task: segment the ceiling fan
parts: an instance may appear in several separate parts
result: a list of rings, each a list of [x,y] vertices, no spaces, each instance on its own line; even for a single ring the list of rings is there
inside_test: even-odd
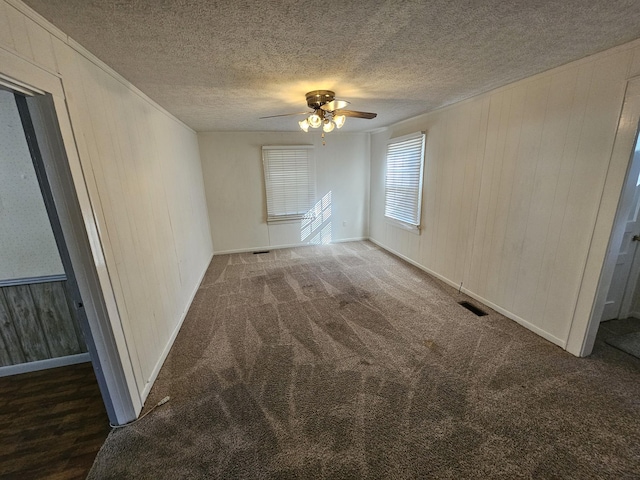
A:
[[[344,124],[347,117],[370,119],[376,118],[377,114],[373,113],[348,110],[343,109],[351,102],[340,100],[335,100],[335,92],[328,90],[317,90],[306,93],[307,106],[314,111],[308,112],[300,112],[262,117],[260,119],[299,115],[308,115],[308,117],[298,122],[301,129],[306,132],[311,128],[318,128],[322,126],[324,138],[324,132],[330,132],[337,128],[341,128]]]

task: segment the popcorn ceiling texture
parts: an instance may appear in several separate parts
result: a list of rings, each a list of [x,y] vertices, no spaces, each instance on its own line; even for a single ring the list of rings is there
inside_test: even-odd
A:
[[[340,1],[256,0],[226,1],[194,0],[163,1],[151,0],[26,0],[27,4],[95,54],[181,120],[199,131],[297,130],[296,117],[261,120],[257,117],[305,110],[304,92],[315,89],[333,88],[339,98],[351,101],[350,109],[378,112],[376,120],[349,119],[344,130],[363,131],[392,124],[640,37],[640,3],[636,0],[521,0]]]

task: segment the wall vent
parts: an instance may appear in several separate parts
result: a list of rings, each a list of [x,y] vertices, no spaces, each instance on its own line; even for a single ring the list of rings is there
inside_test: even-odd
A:
[[[473,313],[478,316],[484,316],[488,315],[487,312],[486,312],[466,301],[462,301],[457,303],[460,305]]]

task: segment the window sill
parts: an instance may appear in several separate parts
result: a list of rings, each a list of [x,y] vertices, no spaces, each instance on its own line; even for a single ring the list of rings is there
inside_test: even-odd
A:
[[[293,215],[289,216],[277,217],[267,218],[267,224],[273,224],[294,223],[299,222],[310,217],[303,215]]]
[[[413,225],[411,224],[394,219],[385,216],[385,222],[393,226],[400,228],[416,235],[420,235],[421,230],[420,226]]]

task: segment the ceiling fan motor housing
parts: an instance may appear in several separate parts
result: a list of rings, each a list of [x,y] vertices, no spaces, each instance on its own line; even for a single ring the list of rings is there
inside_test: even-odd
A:
[[[306,93],[306,98],[307,104],[311,109],[316,110],[320,109],[321,106],[334,100],[335,98],[335,94],[333,91],[325,90],[317,90]]]

